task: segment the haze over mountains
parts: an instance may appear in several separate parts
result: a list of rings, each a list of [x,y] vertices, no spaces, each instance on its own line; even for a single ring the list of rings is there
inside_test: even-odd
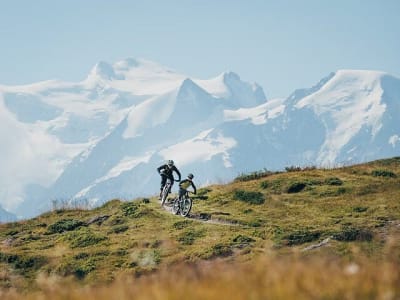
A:
[[[51,208],[52,200],[87,200],[92,206],[117,197],[124,199],[157,194],[160,179],[155,169],[167,159],[173,159],[184,177],[190,172],[195,173],[195,182],[199,185],[230,180],[239,174],[263,169],[278,170],[290,165],[313,165],[330,167],[400,155],[400,79],[382,72],[354,70],[340,70],[324,78],[312,88],[296,90],[288,98],[268,99],[259,85],[245,82],[235,73],[227,72],[208,80],[202,80],[183,75],[171,69],[143,59],[127,59],[111,64],[99,62],[84,81],[73,83],[54,80],[21,86],[0,86],[0,129],[1,147],[0,205],[20,217],[31,217]]]

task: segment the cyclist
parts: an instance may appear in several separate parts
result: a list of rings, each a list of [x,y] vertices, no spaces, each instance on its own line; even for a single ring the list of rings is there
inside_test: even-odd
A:
[[[190,186],[192,186],[193,190],[194,195],[195,194],[197,193],[195,184],[193,182],[194,175],[191,173],[190,172],[185,180],[180,181],[179,186],[179,199],[181,199],[183,195],[184,196],[187,191],[187,188]]]
[[[181,179],[181,174],[175,165],[173,160],[168,160],[166,164],[164,164],[157,168],[158,173],[161,175],[161,180],[160,197],[161,200],[161,194],[164,187],[168,178],[170,179],[171,183],[170,190],[169,188],[169,193],[171,193],[171,189],[174,182],[173,172],[174,172],[178,175],[179,179],[177,181],[179,182]]]

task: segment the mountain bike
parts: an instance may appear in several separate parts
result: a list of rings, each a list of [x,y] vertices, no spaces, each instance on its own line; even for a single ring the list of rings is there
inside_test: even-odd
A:
[[[186,192],[183,196],[175,198],[173,204],[172,209],[175,214],[179,214],[184,217],[186,217],[189,213],[192,207],[192,200],[189,196],[189,191],[186,191]]]

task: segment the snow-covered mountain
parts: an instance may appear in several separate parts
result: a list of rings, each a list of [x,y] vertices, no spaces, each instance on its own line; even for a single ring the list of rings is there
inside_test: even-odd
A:
[[[209,80],[190,78],[171,69],[143,59],[127,59],[111,64],[100,62],[91,71],[86,79],[77,83],[49,81],[23,86],[0,86],[0,137],[4,146],[0,151],[3,168],[0,181],[0,205],[23,217],[35,215],[50,208],[53,200],[72,201],[86,198],[93,206],[115,197],[129,199],[138,196],[155,195],[160,181],[155,169],[167,159],[173,159],[184,176],[190,172],[195,173],[195,182],[199,185],[230,180],[239,174],[262,169],[281,169],[289,165],[309,165],[334,166],[339,164],[366,161],[400,154],[400,80],[388,74],[372,71],[341,70],[331,74],[309,89],[298,90],[285,99],[267,99],[260,85],[243,82],[238,75],[229,71]]]
[[[0,223],[7,222],[17,221],[17,217],[13,214],[5,210],[0,206]]]

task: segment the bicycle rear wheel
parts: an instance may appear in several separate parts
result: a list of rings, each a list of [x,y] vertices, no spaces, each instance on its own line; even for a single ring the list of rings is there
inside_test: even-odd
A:
[[[180,212],[181,216],[186,217],[189,213],[192,207],[192,200],[189,198],[185,198],[181,200],[183,201],[182,202],[180,208]]]

